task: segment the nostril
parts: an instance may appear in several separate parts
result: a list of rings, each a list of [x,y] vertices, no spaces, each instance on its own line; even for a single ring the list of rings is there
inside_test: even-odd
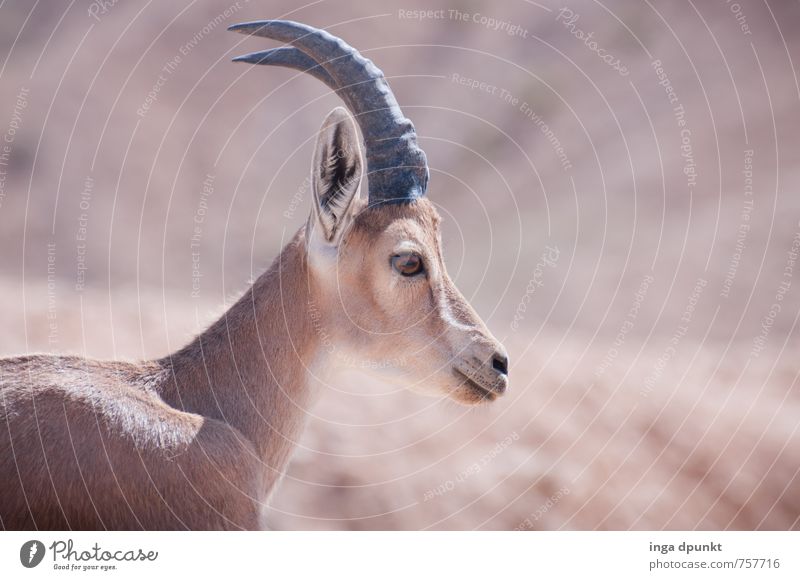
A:
[[[508,357],[502,354],[497,353],[493,356],[492,363],[493,368],[500,373],[504,375],[508,375]]]

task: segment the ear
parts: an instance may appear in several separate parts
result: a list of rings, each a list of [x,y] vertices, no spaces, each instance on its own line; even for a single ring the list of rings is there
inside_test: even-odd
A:
[[[323,123],[318,136],[312,166],[312,187],[314,199],[311,220],[317,222],[309,225],[319,229],[319,233],[328,243],[337,244],[348,223],[362,175],[362,162],[357,131],[353,120],[347,110],[338,106],[328,115]]]

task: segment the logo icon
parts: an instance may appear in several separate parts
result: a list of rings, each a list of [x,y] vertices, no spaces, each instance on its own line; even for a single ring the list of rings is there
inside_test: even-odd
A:
[[[45,547],[43,543],[37,540],[30,540],[23,544],[20,550],[20,560],[23,566],[27,568],[33,568],[40,564],[45,555]]]

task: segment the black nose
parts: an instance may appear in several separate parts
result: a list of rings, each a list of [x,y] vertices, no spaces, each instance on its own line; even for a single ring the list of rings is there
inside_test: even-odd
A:
[[[506,354],[496,353],[493,357],[492,361],[492,365],[495,370],[501,374],[506,375],[508,374],[508,358]]]

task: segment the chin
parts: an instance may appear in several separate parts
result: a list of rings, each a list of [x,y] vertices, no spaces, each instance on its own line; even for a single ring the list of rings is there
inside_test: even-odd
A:
[[[444,377],[438,376],[437,380],[417,383],[410,386],[406,383],[409,390],[419,395],[450,399],[454,402],[464,406],[476,406],[488,404],[496,400],[501,394],[485,388],[457,372]]]
[[[461,384],[449,394],[450,399],[464,406],[475,406],[484,405],[492,402],[499,398],[497,394],[483,389],[471,384]]]
[[[454,401],[462,405],[469,406],[475,406],[487,404],[496,400],[500,395],[496,392],[488,389],[455,370],[453,375],[457,382],[449,391],[448,395]]]

